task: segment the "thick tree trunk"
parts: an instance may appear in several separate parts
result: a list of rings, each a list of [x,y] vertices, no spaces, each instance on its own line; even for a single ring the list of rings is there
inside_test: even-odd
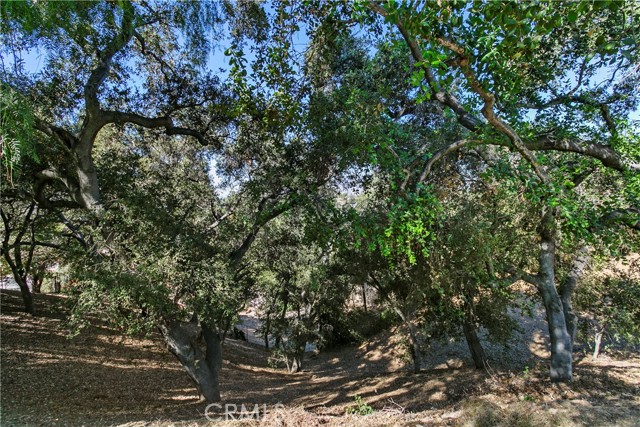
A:
[[[483,348],[477,334],[476,326],[471,319],[465,319],[463,322],[463,330],[474,364],[477,369],[483,369],[487,367],[487,358]]]
[[[25,307],[25,312],[34,315],[35,311],[33,299],[33,296],[28,286],[27,282],[24,278],[14,274],[14,277],[19,286]]]
[[[555,266],[556,234],[555,213],[553,209],[547,206],[544,210],[540,228],[541,241],[540,246],[539,265],[540,269],[536,281],[537,286],[545,307],[549,331],[551,348],[551,363],[550,374],[552,382],[567,382],[572,380],[572,339],[567,327],[563,305],[555,285]]]
[[[196,323],[190,322],[170,322],[161,325],[160,329],[169,349],[179,360],[191,378],[195,383],[201,397],[208,402],[216,402],[221,400],[218,374],[222,364],[221,342],[219,332],[205,325],[200,326]],[[200,340],[201,334],[204,339],[206,347],[206,353],[200,348]]]
[[[560,294],[568,333],[570,334],[572,346],[571,351],[572,351],[577,329],[577,316],[573,310],[572,299],[573,294],[588,265],[590,259],[589,246],[584,246],[579,249],[568,274],[560,289]]]
[[[554,285],[553,281],[542,284],[539,288],[545,307],[549,331],[551,348],[551,382],[567,382],[572,380],[572,338],[568,331],[563,308],[562,303]]]
[[[21,258],[18,252],[16,258],[17,262],[15,264],[7,249],[3,250],[4,258],[12,271],[14,279],[19,287],[25,308],[25,312],[33,315],[35,312],[33,298],[32,294],[27,283],[26,274],[21,274],[24,272],[24,268],[21,263]]]

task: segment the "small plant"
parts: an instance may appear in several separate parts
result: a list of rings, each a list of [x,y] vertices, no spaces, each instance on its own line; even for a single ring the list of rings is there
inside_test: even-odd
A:
[[[525,366],[524,371],[523,369],[522,375],[523,379],[527,380],[530,377],[529,366]]]
[[[362,397],[359,395],[355,395],[355,406],[349,407],[346,412],[348,414],[367,415],[371,414],[375,411],[372,407],[362,400]]]

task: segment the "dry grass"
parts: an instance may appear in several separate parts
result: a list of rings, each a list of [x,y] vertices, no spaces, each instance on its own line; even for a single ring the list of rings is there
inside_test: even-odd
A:
[[[18,293],[1,292],[1,319],[0,426],[125,426],[129,427],[216,426],[457,426],[640,426],[640,359],[581,362],[576,365],[576,379],[572,385],[551,385],[547,378],[546,361],[540,360],[527,375],[516,371],[481,372],[468,367],[433,369],[415,376],[398,363],[394,338],[382,336],[366,345],[323,353],[309,361],[305,372],[293,375],[269,368],[266,351],[243,342],[227,341],[224,351],[225,360],[221,376],[224,404],[244,405],[251,410],[256,403],[267,406],[267,416],[259,421],[248,419],[210,423],[205,416],[206,405],[199,402],[192,384],[174,357],[169,354],[158,335],[145,339],[126,338],[101,324],[96,324],[71,341],[67,339],[61,325],[64,314],[60,307],[61,297],[40,296],[36,299],[42,315],[35,318],[22,313]],[[354,405],[355,394],[374,409],[373,415],[346,415],[346,409]],[[284,409],[273,410],[277,403],[284,405]]]

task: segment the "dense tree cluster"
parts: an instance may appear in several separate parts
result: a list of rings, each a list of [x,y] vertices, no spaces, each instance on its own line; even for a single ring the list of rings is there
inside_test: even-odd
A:
[[[549,324],[552,381],[570,381],[579,313],[587,313],[596,334],[596,355],[605,329],[610,325],[618,336],[637,336],[639,296],[636,276],[605,278],[589,273],[589,267],[638,251],[640,221],[640,138],[638,123],[640,10],[634,2],[375,2],[276,1],[270,2],[57,2],[49,1],[3,2],[1,38],[2,254],[24,297],[27,312],[36,313],[31,296],[48,264],[68,269],[66,289],[74,299],[70,325],[81,328],[96,313],[131,334],[159,330],[207,401],[220,401],[219,372],[222,362],[222,342],[242,309],[252,300],[262,318],[264,342],[294,371],[300,370],[308,342],[323,346],[357,340],[367,333],[362,325],[400,323],[409,337],[415,370],[421,370],[424,343],[445,336],[465,336],[476,367],[484,367],[488,358],[479,335],[505,343],[518,326],[512,312],[536,292]],[[378,311],[367,312],[366,287],[376,290]],[[362,288],[364,309],[355,309],[349,299]],[[43,67],[33,70],[35,55],[42,55]],[[518,291],[524,282],[532,286],[528,296]]]

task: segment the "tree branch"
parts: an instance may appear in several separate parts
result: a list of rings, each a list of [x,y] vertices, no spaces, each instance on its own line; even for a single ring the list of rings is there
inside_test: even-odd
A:
[[[134,32],[133,22],[135,13],[132,4],[125,2],[123,8],[122,24],[119,32],[111,40],[104,51],[99,56],[99,61],[97,66],[91,73],[84,88],[84,95],[86,107],[86,113],[85,124],[89,121],[98,116],[100,112],[98,93],[99,88],[107,77],[110,70],[113,57],[128,44],[132,37]]]
[[[150,118],[134,113],[129,112],[107,111],[102,112],[105,122],[123,125],[127,123],[135,124],[150,129],[165,128],[166,134],[170,136],[177,135],[182,135],[194,137],[202,145],[207,147],[210,143],[200,131],[187,128],[175,126],[172,118],[168,116]],[[220,141],[215,141],[214,148],[221,148]]]
[[[468,144],[472,143],[476,143],[479,141],[468,139],[462,139],[464,140],[457,141],[442,149],[438,151],[426,162],[424,166],[421,174],[418,181],[418,184],[422,183],[427,177],[430,172],[433,165],[443,157],[452,152],[456,151],[461,148]]]
[[[594,158],[601,161],[604,166],[620,171],[628,170],[633,172],[640,173],[640,163],[626,162],[619,154],[609,147],[598,144],[581,145],[577,142],[552,140],[547,137],[542,137],[537,140],[525,142],[521,140],[509,126],[503,127],[498,122],[498,128],[510,138],[511,144],[502,143],[499,141],[491,142],[496,145],[509,146],[513,144],[528,161],[536,160],[530,151],[559,151],[572,152]],[[426,81],[431,91],[432,98],[450,109],[456,114],[458,122],[467,129],[475,133],[479,133],[484,124],[481,119],[468,112],[464,106],[452,95],[442,91],[431,69],[427,64],[416,41],[405,28],[403,22],[399,20],[395,25],[403,37],[414,59],[424,71]],[[468,75],[476,86],[474,90],[481,90],[480,94],[485,102],[485,109],[493,121],[492,108],[495,101],[478,85],[474,75]],[[444,38],[440,38],[436,41],[458,54],[465,54],[463,49]],[[369,2],[370,9],[380,16],[385,17],[389,15],[388,11],[375,2]],[[614,132],[613,122],[608,114],[608,110],[602,111],[604,119],[610,131]],[[534,169],[538,175],[545,176],[537,165]]]

